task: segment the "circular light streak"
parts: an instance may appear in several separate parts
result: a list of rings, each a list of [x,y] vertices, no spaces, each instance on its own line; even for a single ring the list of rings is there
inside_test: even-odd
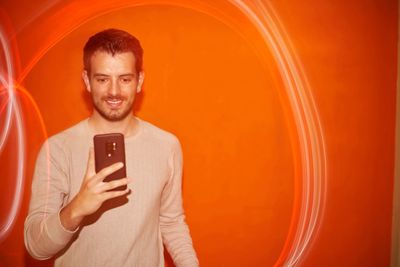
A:
[[[300,198],[301,202],[297,217],[292,218],[292,225],[290,230],[294,232],[293,241],[289,235],[276,266],[295,266],[302,258],[315,238],[323,217],[326,199],[326,189],[327,181],[325,141],[317,108],[311,93],[311,89],[299,60],[276,12],[268,1],[255,0],[252,7],[239,0],[230,0],[230,2],[238,7],[252,22],[257,29],[272,52],[285,85],[286,93],[290,102],[293,116],[295,120],[299,140],[302,168],[302,186]]]
[[[235,7],[248,18],[258,31],[274,58],[285,86],[285,91],[289,101],[297,132],[300,150],[301,162],[301,189],[296,190],[294,209],[299,208],[295,212],[294,210],[288,237],[280,256],[275,265],[280,266],[293,266],[299,263],[315,239],[323,217],[326,198],[327,168],[324,136],[317,108],[311,93],[311,89],[300,61],[297,56],[289,38],[277,13],[268,1],[255,0],[251,1],[227,0],[228,3]],[[1,130],[0,141],[0,154],[4,147],[10,128],[12,115],[15,120],[18,134],[18,162],[15,195],[11,210],[7,217],[5,225],[0,227],[0,242],[4,239],[15,221],[22,195],[25,149],[23,139],[24,134],[20,108],[14,94],[14,88],[13,83],[14,79],[12,61],[8,44],[3,31],[0,31],[0,40],[5,55],[7,70],[7,78],[1,76],[0,82],[7,91],[8,100],[6,104],[6,119]],[[23,80],[26,75],[42,56],[53,46],[71,32],[89,20],[104,14],[123,8],[154,4],[174,5],[204,12],[210,15],[213,8],[212,4],[199,1],[190,2],[184,1],[145,1],[113,1],[113,3],[102,4],[95,14],[90,14],[82,21],[77,23],[55,37],[50,44],[40,50],[37,55],[26,67],[19,77],[19,81]],[[35,106],[33,99],[29,98],[32,102]],[[38,112],[41,123],[42,118]]]
[[[16,171],[14,195],[10,210],[0,228],[0,243],[5,239],[11,230],[14,224],[20,207],[23,194],[24,176],[25,147],[23,123],[19,103],[15,96],[14,77],[11,51],[4,31],[0,26],[0,43],[4,54],[6,70],[7,75],[0,74],[0,82],[5,93],[1,95],[5,95],[5,106],[6,112],[4,125],[1,126],[0,145],[0,153],[2,153],[9,135],[12,117],[17,131],[17,139],[16,148],[17,154]]]

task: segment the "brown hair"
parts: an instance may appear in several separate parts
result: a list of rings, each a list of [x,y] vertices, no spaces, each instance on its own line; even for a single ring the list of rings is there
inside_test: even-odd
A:
[[[107,29],[96,34],[90,37],[84,47],[83,59],[84,69],[90,74],[90,60],[93,54],[97,51],[104,51],[114,56],[116,53],[131,52],[133,53],[136,61],[135,64],[136,72],[138,73],[142,71],[143,59],[143,50],[138,39],[133,36],[129,33],[125,31],[117,29]]]

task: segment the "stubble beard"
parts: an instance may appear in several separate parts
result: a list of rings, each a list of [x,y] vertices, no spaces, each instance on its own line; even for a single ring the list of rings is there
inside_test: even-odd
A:
[[[132,103],[128,103],[127,107],[123,110],[115,110],[109,109],[107,108],[105,103],[104,102],[107,97],[104,97],[99,100],[101,101],[96,101],[92,95],[92,102],[95,109],[103,118],[107,120],[112,122],[119,121],[124,119],[133,112],[133,108],[134,102],[133,100]],[[122,101],[126,101],[126,99],[121,97],[116,97],[122,99]]]

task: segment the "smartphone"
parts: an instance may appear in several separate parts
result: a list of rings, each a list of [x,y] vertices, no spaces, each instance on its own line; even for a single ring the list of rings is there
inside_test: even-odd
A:
[[[96,174],[104,168],[109,166],[117,162],[121,162],[125,165],[122,168],[107,176],[103,181],[107,182],[127,177],[126,176],[125,151],[124,135],[120,133],[110,133],[108,134],[103,134],[95,135],[93,138],[95,157],[95,166]],[[109,191],[125,190],[127,187],[125,184]]]

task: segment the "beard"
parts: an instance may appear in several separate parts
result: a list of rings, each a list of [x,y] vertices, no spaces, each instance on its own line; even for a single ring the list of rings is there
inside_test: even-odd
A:
[[[95,99],[93,95],[92,96],[92,102],[94,107],[99,114],[105,119],[109,121],[119,121],[125,119],[128,115],[132,113],[134,101],[133,100],[129,103],[125,97],[119,95],[115,96],[107,96]],[[106,102],[107,100],[116,101],[122,101],[122,106],[116,109],[113,109],[108,106]]]

